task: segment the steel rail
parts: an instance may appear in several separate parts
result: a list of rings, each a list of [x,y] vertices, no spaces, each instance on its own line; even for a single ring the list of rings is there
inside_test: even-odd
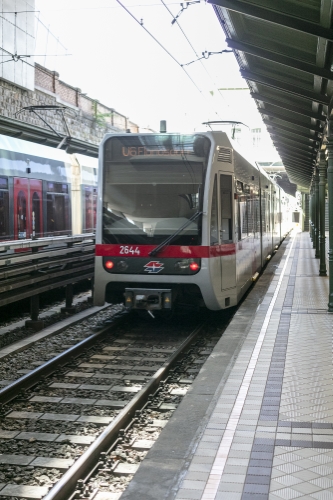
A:
[[[126,311],[123,311],[110,318],[110,323],[99,331],[83,340],[74,346],[70,348],[28,373],[8,385],[2,389],[0,389],[0,404],[3,405],[7,403],[19,395],[22,391],[30,388],[37,384],[42,378],[48,376],[61,366],[69,362],[71,359],[79,356],[81,352],[93,345],[100,339],[116,327],[130,314]]]
[[[16,254],[7,254],[3,257],[0,256],[0,271],[3,272],[8,268],[13,265],[17,266],[19,264],[32,261],[38,260],[44,261],[54,259],[60,258],[60,256],[64,256],[69,255],[69,259],[71,256],[71,254],[80,253],[84,255],[92,253],[94,256],[95,244],[86,243],[79,246],[65,247],[58,247],[56,250],[44,249],[43,248],[37,252],[31,253],[33,252],[25,253],[24,255]]]
[[[33,240],[33,239],[16,240],[6,241],[2,241],[0,244],[0,251],[3,252],[7,250],[19,249],[36,248],[40,247],[53,246],[53,247],[66,244],[66,245],[71,244],[79,243],[83,241],[95,240],[95,234],[91,233],[85,233],[85,234],[70,236],[72,235],[60,236],[44,237]]]
[[[155,391],[162,379],[166,378],[167,374],[178,359],[188,348],[204,326],[202,322],[189,336],[161,367],[157,371],[143,389],[135,395],[133,399],[129,402],[112,422],[108,426],[90,447],[86,451],[70,468],[52,488],[43,500],[64,500],[73,494],[78,480],[86,477],[96,465],[100,458],[100,454],[108,450],[113,443],[118,437],[118,432],[128,425],[137,410],[141,409],[147,401],[149,396]]]

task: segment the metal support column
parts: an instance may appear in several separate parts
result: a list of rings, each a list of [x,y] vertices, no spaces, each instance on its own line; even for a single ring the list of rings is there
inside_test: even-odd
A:
[[[328,309],[329,312],[333,312],[333,119],[328,120],[327,143],[327,163],[328,167],[327,171],[328,191],[328,196],[329,228],[329,248],[328,252],[329,268],[329,286]]]
[[[74,308],[72,304],[73,300],[73,284],[71,283],[66,285],[66,306],[61,308],[61,312],[64,312],[72,314],[75,313],[75,306]]]
[[[313,241],[314,237],[313,239],[313,193],[312,184],[310,188],[309,201],[309,228],[311,241]]]
[[[36,321],[38,320],[39,312],[39,296],[38,294],[33,296],[30,299],[30,308],[31,320]]]
[[[315,223],[315,247],[316,251],[315,253],[315,257],[318,258],[320,257],[319,236],[319,228],[320,230],[319,223],[319,175],[318,168],[316,165],[315,170],[314,180],[315,190],[315,219],[314,217]]]
[[[325,239],[326,241],[325,232],[325,199],[326,183],[326,179],[327,165],[325,152],[321,150],[320,154],[319,169],[319,204],[320,226],[319,224],[320,232],[319,240],[320,254],[320,261],[319,276],[327,276],[326,264],[326,260]]]
[[[39,294],[37,294],[30,297],[30,314],[31,318],[30,320],[26,320],[25,325],[27,328],[31,328],[36,331],[38,331],[44,328],[44,321],[38,319],[39,317]]]
[[[311,213],[312,233],[312,238],[313,248],[315,249],[316,242],[315,233],[315,204],[316,206],[315,197],[315,187],[314,176],[312,177],[311,188]]]

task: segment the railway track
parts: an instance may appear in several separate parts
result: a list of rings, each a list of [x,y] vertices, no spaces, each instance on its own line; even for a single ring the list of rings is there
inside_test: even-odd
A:
[[[0,390],[1,415],[0,420],[0,498],[43,498],[47,499],[90,498],[113,500],[119,496],[146,453],[183,396],[220,335],[216,335],[216,327],[191,324],[188,319],[183,323],[164,325],[152,321],[145,323],[130,315],[115,315],[112,321],[100,330],[36,367],[26,366],[28,373]],[[159,385],[163,378],[167,383]]]

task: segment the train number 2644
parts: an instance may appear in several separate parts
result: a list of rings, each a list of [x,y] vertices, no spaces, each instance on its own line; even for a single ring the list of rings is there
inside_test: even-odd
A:
[[[127,254],[136,255],[140,255],[140,250],[138,247],[128,246],[120,246],[120,252],[118,252],[122,255],[129,255]]]

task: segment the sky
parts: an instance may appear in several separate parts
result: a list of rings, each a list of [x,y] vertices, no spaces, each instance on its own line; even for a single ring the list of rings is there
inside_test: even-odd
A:
[[[203,122],[214,120],[238,120],[253,128],[261,125],[261,119],[248,90],[224,90],[231,88],[247,88],[246,82],[239,75],[239,68],[233,53],[214,54],[198,61],[204,52],[219,52],[226,49],[225,36],[211,5],[202,2],[194,2],[181,12],[181,3],[173,0],[121,0],[127,11],[115,0],[35,0],[36,16],[36,54],[58,54],[58,57],[36,57],[35,61],[60,74],[60,79],[71,85],[80,88],[82,92],[125,115],[140,126],[142,132],[146,127],[159,131],[159,120],[166,120],[168,132],[190,132],[207,130]],[[179,13],[178,24],[171,22]]]

